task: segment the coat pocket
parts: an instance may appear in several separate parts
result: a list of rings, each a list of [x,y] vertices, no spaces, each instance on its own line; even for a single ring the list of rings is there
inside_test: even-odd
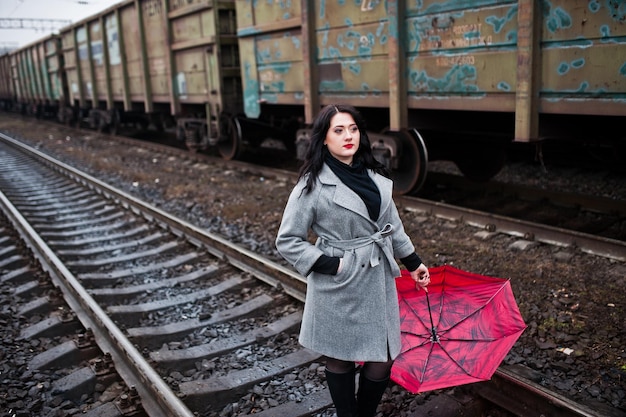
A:
[[[334,281],[338,283],[344,282],[349,277],[352,270],[353,269],[354,255],[351,251],[345,251],[340,255],[334,255],[342,258],[341,266],[341,270],[336,274],[332,276]]]

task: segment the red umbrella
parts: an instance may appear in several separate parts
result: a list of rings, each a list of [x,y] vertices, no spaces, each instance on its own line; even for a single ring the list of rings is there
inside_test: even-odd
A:
[[[391,379],[413,393],[438,389],[486,380],[490,378],[526,327],[518,308],[508,279],[488,277],[446,266],[430,268],[431,281],[427,292],[416,288],[416,284],[410,277],[408,271],[402,271],[402,276],[396,279],[400,307],[402,350],[392,367]]]

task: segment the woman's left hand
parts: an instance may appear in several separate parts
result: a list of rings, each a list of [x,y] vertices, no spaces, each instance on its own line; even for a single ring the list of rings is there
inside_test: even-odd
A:
[[[427,287],[430,282],[430,276],[428,268],[422,263],[415,271],[410,272],[411,277],[416,283],[416,287],[419,291],[419,289],[423,289],[427,292]]]

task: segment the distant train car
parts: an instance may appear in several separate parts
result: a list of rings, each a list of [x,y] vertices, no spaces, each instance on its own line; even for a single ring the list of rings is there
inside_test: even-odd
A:
[[[621,2],[591,2],[584,0],[454,0],[444,1],[372,0],[333,2],[293,2],[238,0],[236,4],[245,114],[250,118],[273,120],[299,112],[309,126],[320,106],[340,102],[355,105],[366,116],[376,154],[392,168],[398,193],[412,193],[424,183],[427,161],[438,159],[454,160],[464,174],[475,179],[489,179],[501,169],[511,142],[534,142],[557,135],[589,141],[604,141],[621,147],[626,141],[623,126],[626,113],[626,10]],[[303,129],[298,132],[299,150],[305,149],[310,131]]]
[[[15,98],[15,93],[11,76],[11,67],[10,54],[8,53],[0,55],[0,110],[8,111],[12,109]]]
[[[128,0],[61,30],[71,106],[75,116],[87,121],[95,129],[116,131],[124,124],[153,125],[159,128],[177,123],[178,136],[194,149],[203,149],[211,145],[218,145],[220,136],[232,134],[235,128],[227,115],[240,113],[242,108],[236,29],[235,7],[233,1],[196,0],[192,1]]]
[[[12,90],[13,100],[12,107],[20,112],[37,117],[55,119],[60,108],[65,102],[65,84],[60,40],[57,35],[50,35],[42,39],[34,42],[8,54],[10,67],[8,72],[2,72],[8,77],[5,81]]]

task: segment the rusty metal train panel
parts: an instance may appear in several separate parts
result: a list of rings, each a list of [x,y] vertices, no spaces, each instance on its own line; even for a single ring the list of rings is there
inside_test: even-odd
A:
[[[342,101],[364,106],[392,108],[397,102],[406,105],[399,113],[413,109],[471,110],[505,112],[515,112],[528,105],[520,96],[542,98],[533,108],[533,112],[624,115],[625,61],[615,58],[624,55],[625,10],[612,2],[520,1],[485,0],[481,1],[419,1],[303,2],[310,9],[304,13],[290,2],[237,1],[242,59],[242,75],[247,114],[253,118],[260,113],[260,103],[304,103],[309,83],[301,78],[307,71],[302,56],[313,55],[310,78],[316,79],[310,96],[318,96],[310,103],[319,104]],[[521,121],[519,140],[532,140],[537,128],[529,127],[536,114]],[[407,92],[405,97],[395,98],[388,95],[399,88]],[[400,39],[401,48],[388,48],[394,39]],[[395,66],[401,68],[400,80],[394,77]],[[401,127],[402,121],[391,119],[391,126]],[[308,42],[301,37],[309,31],[313,34]],[[289,23],[283,27],[277,24],[280,18]]]
[[[11,54],[7,54],[1,59],[3,72],[2,92],[12,97],[22,99],[22,104],[26,106],[40,102],[42,106],[40,111],[45,111],[44,106],[64,99],[63,68],[61,57],[61,44],[58,38],[53,35],[45,38],[38,42],[32,43]]]
[[[12,81],[11,70],[11,66],[10,55],[5,54],[0,56],[0,103],[1,109],[5,109],[8,104],[15,96],[14,86]]]
[[[362,110],[377,129],[386,129],[376,142],[392,168],[402,170],[403,166],[425,158],[451,157],[440,152],[448,139],[463,136],[465,144],[492,130],[509,141],[536,142],[554,133],[555,116],[611,117],[612,125],[626,114],[626,9],[623,3],[609,0],[319,0],[126,0],[96,15],[62,29],[59,33],[0,58],[0,94],[4,104],[12,100],[30,106],[47,101],[88,116],[93,126],[107,127],[136,115],[157,127],[177,125],[177,137],[195,148],[217,147],[222,157],[237,158],[243,145],[258,145],[264,135],[282,140],[290,150],[302,138],[321,105],[338,102],[351,104]],[[476,147],[495,149],[501,146],[481,140]],[[409,189],[417,184],[415,175],[407,174]],[[504,115],[496,125],[496,115]]]

